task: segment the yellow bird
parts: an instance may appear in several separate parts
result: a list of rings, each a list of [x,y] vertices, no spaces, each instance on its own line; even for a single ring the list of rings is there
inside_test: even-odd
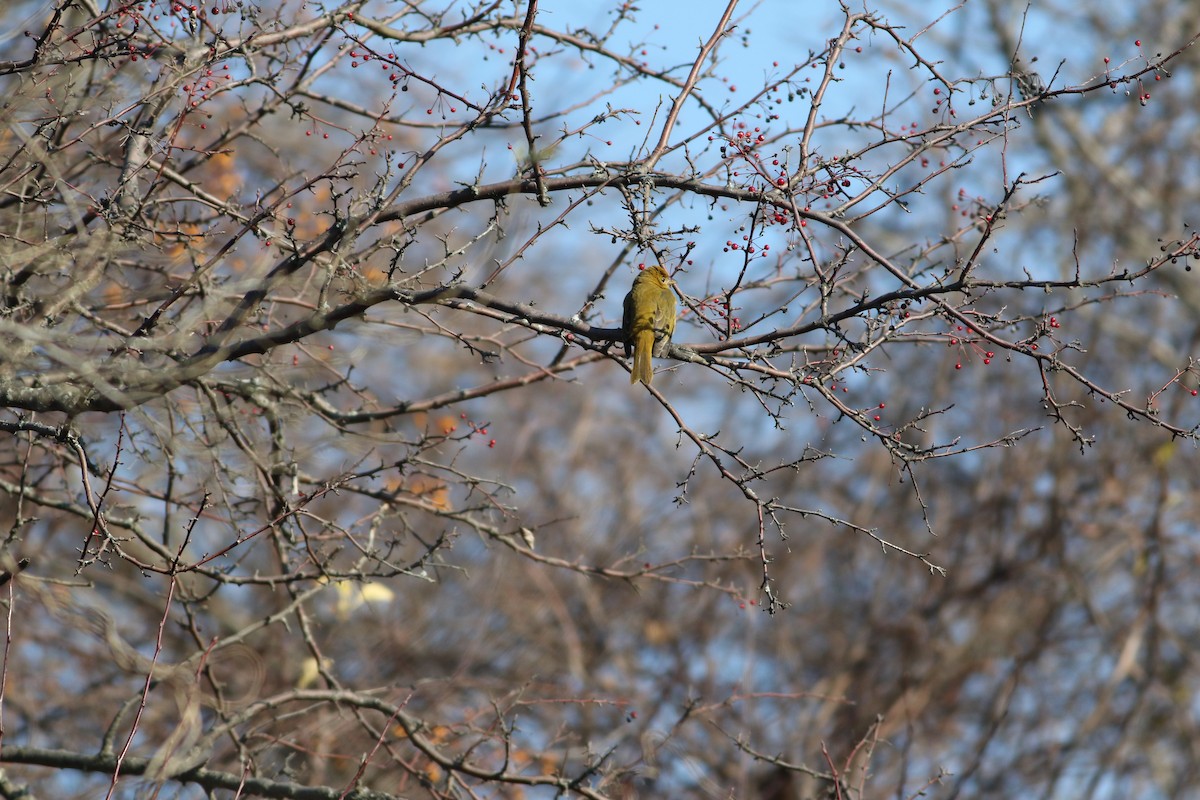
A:
[[[661,265],[653,265],[638,274],[624,300],[623,328],[626,355],[633,354],[633,364],[630,383],[640,381],[648,386],[651,382],[652,374],[651,355],[661,357],[667,352],[676,322],[676,298],[671,288],[675,283]]]

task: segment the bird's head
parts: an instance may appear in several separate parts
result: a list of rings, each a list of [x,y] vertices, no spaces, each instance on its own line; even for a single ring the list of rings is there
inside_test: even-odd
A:
[[[638,276],[637,280],[650,282],[657,286],[665,289],[676,284],[670,277],[664,267],[658,264],[655,264],[648,267]]]

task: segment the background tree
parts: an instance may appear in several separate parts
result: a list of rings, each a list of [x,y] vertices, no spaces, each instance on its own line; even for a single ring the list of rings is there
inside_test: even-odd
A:
[[[791,3],[579,10],[572,4],[10,2],[0,61],[4,127],[0,134],[0,383],[6,632],[0,700],[0,793],[7,797],[630,797],[1189,796],[1197,791],[1196,479],[1187,467],[1200,418],[1195,287],[1195,49],[1200,12],[1182,1],[1100,13],[1056,3],[797,10]],[[629,388],[619,326],[621,300],[639,265],[660,261],[679,283],[680,321],[652,387]]]

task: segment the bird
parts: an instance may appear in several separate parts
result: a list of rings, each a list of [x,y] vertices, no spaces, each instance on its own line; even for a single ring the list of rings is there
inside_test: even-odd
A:
[[[636,275],[630,290],[624,300],[624,310],[622,327],[625,339],[625,352],[628,357],[632,350],[633,362],[630,384],[640,381],[648,387],[651,383],[652,373],[651,356],[661,357],[666,353],[675,328],[677,311],[676,298],[671,288],[675,284],[663,266],[655,264]]]

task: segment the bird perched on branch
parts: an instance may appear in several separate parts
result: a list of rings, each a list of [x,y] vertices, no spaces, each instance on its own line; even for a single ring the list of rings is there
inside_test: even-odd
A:
[[[674,284],[664,267],[656,264],[649,267],[637,275],[629,292],[624,299],[623,330],[625,337],[625,351],[627,356],[633,353],[633,366],[631,372],[631,384],[639,381],[649,386],[652,378],[651,356],[661,357],[667,352],[676,322],[676,298],[671,288]]]

